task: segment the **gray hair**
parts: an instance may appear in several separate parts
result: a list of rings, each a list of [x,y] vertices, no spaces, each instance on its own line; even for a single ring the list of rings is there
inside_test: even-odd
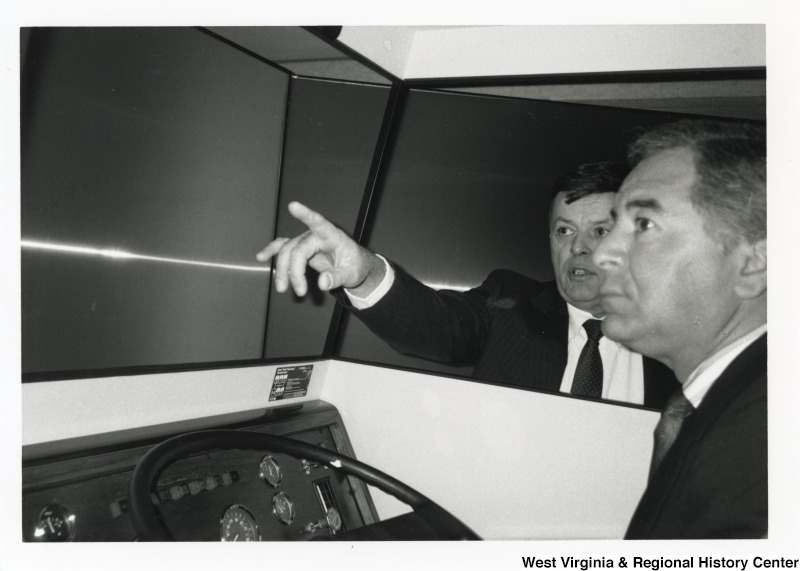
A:
[[[707,120],[703,119],[692,120],[688,119],[659,126],[644,134],[630,146],[628,157],[632,167],[656,153],[673,149],[686,148],[692,151],[698,180],[691,194],[692,205],[705,221],[705,228],[709,235],[720,241],[726,249],[744,240],[751,244],[766,238],[766,130],[763,124]]]

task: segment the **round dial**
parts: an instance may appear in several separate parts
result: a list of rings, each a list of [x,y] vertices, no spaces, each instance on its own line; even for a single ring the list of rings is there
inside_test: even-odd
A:
[[[291,524],[295,517],[295,510],[293,500],[285,492],[279,492],[273,496],[272,505],[273,503],[273,512],[276,517],[282,524],[287,525]]]
[[[45,541],[58,542],[64,542],[69,541],[73,538],[75,529],[75,516],[69,513],[67,509],[59,505],[50,505],[43,510],[39,517],[38,523],[34,531],[35,538]]]
[[[220,537],[221,541],[260,541],[260,532],[256,521],[253,515],[245,508],[239,505],[233,505],[227,508],[220,521]]]
[[[332,533],[338,532],[342,527],[342,520],[340,515],[337,509],[333,507],[328,509],[326,516],[326,520],[329,527]]]
[[[267,482],[271,487],[277,487],[282,480],[282,471],[277,460],[271,456],[265,456],[261,461],[259,465],[259,476]]]

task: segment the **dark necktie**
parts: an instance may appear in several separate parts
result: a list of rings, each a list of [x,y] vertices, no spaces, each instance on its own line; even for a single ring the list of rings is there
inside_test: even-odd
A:
[[[667,401],[663,410],[659,421],[654,431],[654,445],[650,471],[650,479],[677,437],[682,423],[694,410],[693,406],[683,393],[682,389],[678,389]]]
[[[599,341],[602,336],[601,320],[589,319],[583,325],[588,338],[580,355],[574,375],[571,394],[598,398],[602,396],[603,375],[603,366],[599,350]]]

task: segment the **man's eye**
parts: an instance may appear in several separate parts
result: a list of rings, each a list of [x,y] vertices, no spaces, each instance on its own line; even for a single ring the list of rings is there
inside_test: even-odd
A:
[[[561,236],[569,236],[573,234],[574,232],[571,228],[561,226],[563,227],[557,227],[556,230],[556,234],[560,235]]]
[[[650,219],[644,218],[637,218],[635,221],[635,228],[637,232],[645,232],[653,228],[654,224]]]
[[[607,228],[603,227],[599,227],[595,229],[595,235],[598,237],[604,237],[609,234],[610,230]]]

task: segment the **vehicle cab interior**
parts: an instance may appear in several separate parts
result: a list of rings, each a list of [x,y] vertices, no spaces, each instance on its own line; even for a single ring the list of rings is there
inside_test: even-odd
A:
[[[575,163],[625,159],[627,143],[641,130],[689,115],[762,122],[766,121],[766,32],[761,24],[687,26],[382,26],[24,27],[20,29],[22,500],[20,531],[23,543],[272,541],[281,542],[620,539],[644,489],[658,409],[519,388],[472,377],[470,366],[441,364],[399,353],[380,340],[332,296],[313,287],[305,297],[275,292],[271,265],[257,262],[254,255],[277,236],[294,236],[305,229],[286,211],[290,201],[302,202],[430,287],[467,291],[499,267],[545,281],[553,278],[548,242],[548,207],[553,180]]]

